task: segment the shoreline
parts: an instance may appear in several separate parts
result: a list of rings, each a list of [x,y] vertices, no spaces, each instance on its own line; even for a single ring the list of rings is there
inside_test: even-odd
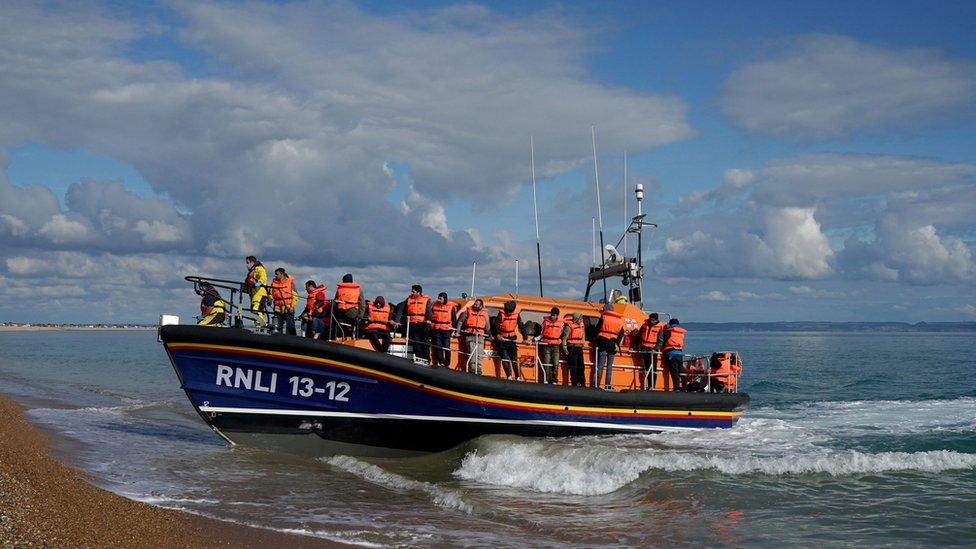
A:
[[[0,395],[0,483],[0,546],[97,546],[120,547],[147,546],[202,547],[250,547],[283,546],[303,548],[334,547],[344,546],[333,541],[239,524],[131,500],[93,485],[86,474],[70,467],[53,457],[51,437],[27,420],[24,408],[8,396]]]
[[[23,332],[56,331],[127,331],[131,332],[144,331],[151,331],[157,329],[154,327],[134,327],[130,328],[112,327],[93,327],[71,326],[0,326],[0,332]]]

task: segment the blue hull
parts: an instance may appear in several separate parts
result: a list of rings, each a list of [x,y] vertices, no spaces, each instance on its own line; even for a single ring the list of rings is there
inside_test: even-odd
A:
[[[485,434],[516,434],[528,436],[563,436],[732,427],[749,399],[745,394],[638,392],[611,393],[590,389],[510,382],[459,372],[418,366],[405,359],[335,344],[288,336],[262,336],[238,330],[166,325],[159,331],[181,383],[194,408],[216,431],[229,440],[276,446],[275,438],[290,441],[282,446],[301,447],[301,453],[328,454],[330,443],[340,451],[376,449],[381,452],[438,452]]]

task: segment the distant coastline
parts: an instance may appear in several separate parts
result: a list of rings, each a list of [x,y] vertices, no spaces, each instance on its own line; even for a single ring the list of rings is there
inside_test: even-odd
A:
[[[142,331],[155,329],[156,325],[134,324],[102,324],[98,323],[86,324],[20,323],[0,323],[0,332],[43,331],[104,331],[108,330],[121,331]]]
[[[908,332],[927,333],[936,332],[951,333],[976,333],[976,322],[920,322],[916,323],[900,322],[838,322],[797,321],[793,322],[742,322],[724,323],[690,322],[682,324],[691,331],[776,332]]]

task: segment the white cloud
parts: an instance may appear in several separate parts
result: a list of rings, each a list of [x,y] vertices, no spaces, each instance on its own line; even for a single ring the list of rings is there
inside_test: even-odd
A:
[[[764,224],[765,231],[764,241],[771,251],[779,270],[781,276],[811,279],[824,277],[831,272],[830,260],[833,255],[833,251],[814,216],[815,208],[780,208],[766,212]]]
[[[727,302],[732,300],[728,295],[721,291],[716,290],[712,290],[698,296],[698,299],[704,301],[723,302]]]
[[[80,243],[88,242],[91,232],[84,222],[78,220],[69,218],[66,214],[55,214],[55,215],[39,229],[38,234],[49,239],[53,244]]]
[[[886,48],[864,43],[843,36],[811,35],[789,40],[783,54],[770,60],[754,62],[734,72],[725,83],[722,101],[725,110],[735,123],[751,132],[790,137],[834,137],[851,132],[893,125],[901,127],[926,123],[953,113],[969,112],[976,96],[976,65],[973,61],[948,58],[937,50],[913,48]]]

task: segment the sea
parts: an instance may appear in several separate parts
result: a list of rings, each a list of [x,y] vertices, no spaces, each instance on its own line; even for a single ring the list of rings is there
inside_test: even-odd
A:
[[[192,410],[153,331],[66,331],[62,332],[0,332],[0,391],[27,405],[29,419],[55,435],[57,456],[86,472],[99,486],[133,499],[231,521],[357,545],[383,547],[476,546],[589,547],[702,545],[709,546],[976,546],[976,335],[943,333],[868,333],[690,332],[688,351],[739,350],[746,364],[740,387],[752,396],[751,405],[734,429],[640,435],[537,439],[503,436],[485,437],[444,453],[409,459],[363,459],[346,456],[312,459],[225,444]]]

